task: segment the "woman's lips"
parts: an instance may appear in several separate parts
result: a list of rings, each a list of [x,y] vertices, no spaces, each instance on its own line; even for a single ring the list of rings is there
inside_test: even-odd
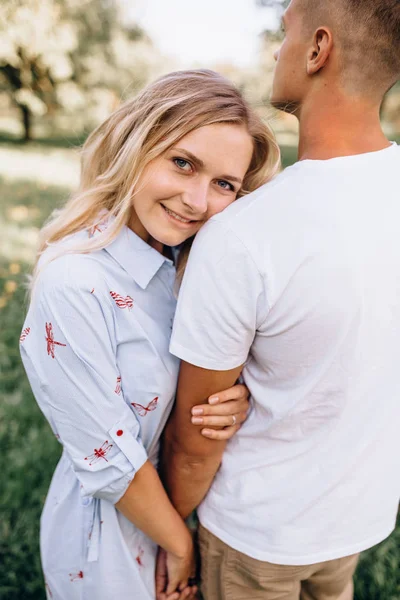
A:
[[[160,203],[162,207],[167,215],[169,217],[176,223],[178,223],[182,225],[194,225],[192,224],[199,222],[196,220],[186,218],[179,214],[166,207],[166,206],[161,203]]]

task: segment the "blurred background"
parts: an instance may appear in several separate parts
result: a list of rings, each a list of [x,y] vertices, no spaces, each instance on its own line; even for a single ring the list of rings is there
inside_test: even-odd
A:
[[[0,416],[0,600],[45,600],[41,573],[38,542],[40,514],[52,472],[60,454],[60,447],[34,402],[19,359],[18,341],[27,305],[25,282],[34,260],[38,230],[51,211],[65,201],[77,184],[79,175],[79,148],[89,132],[125,99],[131,97],[147,82],[166,72],[182,68],[206,67],[215,69],[233,80],[265,119],[269,120],[278,137],[285,167],[297,158],[297,121],[291,116],[273,111],[268,104],[274,65],[273,53],[280,43],[280,18],[282,3],[264,0],[116,0],[1,0],[0,13]],[[356,600],[400,600],[400,531],[399,527],[388,540],[363,555],[356,577]],[[400,84],[389,92],[382,109],[382,121],[389,138],[400,140]]]

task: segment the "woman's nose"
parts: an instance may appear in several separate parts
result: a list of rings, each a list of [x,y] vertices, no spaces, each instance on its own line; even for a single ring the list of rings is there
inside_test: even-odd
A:
[[[208,203],[208,185],[201,186],[197,185],[183,194],[183,203],[190,208],[193,213],[202,214],[207,213]]]

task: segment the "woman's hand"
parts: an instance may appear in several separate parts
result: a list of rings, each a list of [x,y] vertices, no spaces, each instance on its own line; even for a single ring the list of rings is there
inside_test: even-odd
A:
[[[209,397],[208,404],[199,405],[192,408],[192,416],[191,420],[194,425],[206,426],[201,430],[201,434],[205,437],[216,440],[228,440],[235,434],[247,417],[247,412],[249,408],[249,390],[244,384],[239,384]]]
[[[184,556],[178,557],[159,548],[156,565],[156,596],[157,600],[191,600],[196,598],[198,588],[194,585],[189,585],[189,579],[194,577],[196,568],[195,563],[193,545],[190,551]]]

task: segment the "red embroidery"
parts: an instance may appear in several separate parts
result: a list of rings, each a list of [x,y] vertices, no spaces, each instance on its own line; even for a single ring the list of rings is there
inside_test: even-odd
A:
[[[111,296],[115,301],[118,307],[122,309],[127,308],[130,310],[133,306],[133,299],[129,296],[124,297],[116,293],[117,292],[110,291]]]
[[[112,444],[108,444],[108,440],[106,440],[99,449],[94,449],[94,453],[90,455],[86,457],[85,456],[85,460],[89,460],[89,466],[91,466],[95,463],[102,459],[108,462],[108,461],[105,456],[111,449],[112,448]]]
[[[46,332],[47,350],[48,355],[51,356],[54,360],[55,356],[55,345],[61,346],[65,347],[67,345],[54,340],[53,328],[51,323],[46,323]]]
[[[116,386],[115,390],[114,390],[116,394],[120,395],[121,393],[121,378],[122,377],[118,376],[116,382]]]
[[[46,580],[45,581],[45,588],[47,591],[49,597],[52,598],[53,598],[53,595],[49,586]]]
[[[89,234],[90,239],[91,238],[97,233],[102,233],[107,229],[108,225],[108,217],[107,217],[105,218],[104,218],[99,222],[94,225],[88,230]]]
[[[89,237],[93,237],[96,232],[102,233],[100,232],[102,232],[99,226],[97,224],[89,229]]]
[[[93,294],[95,290],[94,287],[91,291],[91,294]]]
[[[79,571],[79,572],[74,574],[72,573],[69,574],[70,580],[72,582],[79,580],[84,578],[84,574],[83,571]]]
[[[119,430],[116,432],[117,436],[122,436],[123,434],[123,430]]]
[[[131,403],[132,405],[137,411],[141,417],[145,417],[146,416],[148,412],[154,411],[157,407],[158,399],[158,397],[155,397],[148,405],[147,407],[144,406],[138,403]]]
[[[144,565],[142,561],[142,558],[144,554],[144,552],[141,546],[139,546],[138,553],[138,554],[135,559],[140,568],[141,567],[144,567]]]
[[[22,332],[20,338],[20,343],[24,342],[27,336],[29,335],[30,331],[30,327],[26,327]]]

